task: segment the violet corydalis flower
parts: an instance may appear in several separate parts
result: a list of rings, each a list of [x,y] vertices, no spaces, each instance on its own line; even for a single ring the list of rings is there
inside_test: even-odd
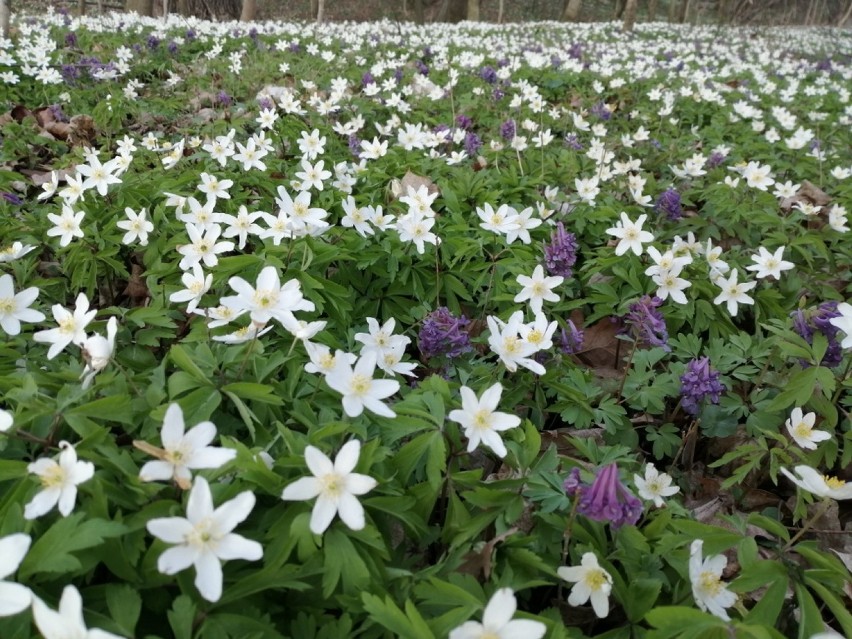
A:
[[[574,234],[566,232],[562,222],[558,222],[554,231],[551,237],[551,242],[545,248],[545,264],[549,274],[561,276],[567,279],[572,277],[572,268],[577,259],[576,252],[578,245]]]
[[[708,356],[691,360],[688,364],[685,372],[681,377],[681,405],[686,412],[692,415],[697,415],[703,402],[708,398],[712,404],[718,404],[722,393],[727,389],[720,381],[720,372],[711,369]]]
[[[624,320],[629,333],[636,341],[652,346],[659,346],[666,350],[670,350],[667,344],[668,336],[665,321],[658,308],[663,302],[660,298],[646,295],[629,306],[629,311]]]
[[[446,307],[440,307],[428,315],[423,321],[418,338],[418,346],[424,358],[428,359],[442,355],[449,358],[453,358],[472,350],[469,334],[464,329],[471,322],[465,317],[456,318]]]
[[[572,320],[567,320],[568,329],[562,329],[558,346],[562,353],[566,355],[574,354],[582,350],[584,338],[584,332],[576,327]]]
[[[600,469],[591,485],[583,484],[580,480],[578,468],[573,469],[563,485],[568,495],[576,499],[576,512],[590,519],[601,522],[608,522],[616,529],[625,524],[633,525],[638,521],[643,511],[641,501],[630,492],[619,480],[617,464],[613,463]]]
[[[830,323],[830,319],[842,316],[837,309],[838,304],[835,300],[821,303],[818,308],[804,311],[800,309],[792,313],[794,330],[812,346],[815,332],[820,332],[827,338],[828,346],[820,365],[831,368],[836,366],[842,361],[843,351],[837,338],[838,328]]]
[[[670,220],[677,220],[681,219],[683,212],[681,205],[681,196],[675,189],[669,188],[660,195],[655,204],[655,210],[659,213],[665,213]]]
[[[500,130],[500,134],[505,140],[510,141],[514,139],[516,133],[516,129],[515,120],[509,119],[501,124]]]

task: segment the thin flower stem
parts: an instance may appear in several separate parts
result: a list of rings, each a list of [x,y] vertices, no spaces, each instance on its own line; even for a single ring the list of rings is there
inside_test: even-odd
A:
[[[572,529],[576,516],[579,499],[575,496],[572,500],[572,505],[563,535],[563,541],[561,559],[561,565],[563,566],[567,565],[567,561]],[[557,593],[557,599],[561,601],[563,598],[563,592],[564,580],[560,580]]]
[[[255,331],[255,334],[248,346],[246,350],[246,353],[236,377],[236,381],[240,381],[243,373],[247,365],[248,360],[254,349],[254,345],[258,339],[257,336],[259,332],[259,329]]]
[[[627,377],[632,364],[633,359],[638,346],[638,341],[634,339],[625,367],[620,383],[617,394],[619,398],[618,402],[620,403],[624,399],[622,395],[626,382]]]
[[[831,504],[831,502],[828,498],[824,498],[820,503],[817,511],[814,516],[807,520],[800,530],[789,540],[781,550],[780,553],[782,555],[789,551],[796,542],[807,532],[812,528],[816,521],[820,519],[827,511]]]

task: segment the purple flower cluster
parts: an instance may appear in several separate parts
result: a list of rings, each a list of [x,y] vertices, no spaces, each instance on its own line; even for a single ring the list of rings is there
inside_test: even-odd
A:
[[[375,82],[373,75],[368,71],[362,75],[362,79],[361,82],[363,86],[366,86]]]
[[[216,101],[220,106],[227,107],[231,106],[233,101],[231,97],[228,93],[223,90],[220,90],[216,97]]]
[[[641,501],[636,497],[619,481],[617,464],[613,463],[600,469],[591,485],[581,483],[579,469],[575,467],[564,482],[563,487],[569,496],[577,499],[576,512],[590,519],[601,522],[609,522],[615,530],[625,524],[633,525],[638,521],[643,511]]]
[[[351,134],[348,138],[348,148],[355,158],[360,158],[361,150],[361,141],[356,134]]]
[[[712,169],[717,167],[722,164],[725,160],[725,155],[717,151],[711,154],[707,161],[707,168]]]
[[[681,219],[683,212],[681,204],[681,196],[674,188],[669,188],[658,197],[655,206],[655,210],[659,213],[665,213],[670,220],[677,220]]]
[[[692,415],[697,415],[704,400],[709,398],[712,404],[718,404],[722,393],[727,389],[719,380],[721,373],[712,369],[708,357],[701,357],[688,362],[685,373],[681,377],[681,404],[685,411]]]
[[[584,339],[584,332],[576,327],[572,320],[567,320],[568,330],[562,328],[558,346],[562,353],[566,355],[574,354],[582,350]]]
[[[421,75],[426,76],[429,74],[429,68],[427,64],[421,60],[415,60],[415,65],[418,71]]]
[[[646,295],[629,306],[628,314],[624,317],[625,325],[629,330],[629,334],[637,341],[653,346],[658,346],[670,351],[667,343],[668,337],[667,328],[663,317],[658,308],[662,303],[662,299]]]
[[[837,309],[838,304],[835,300],[821,303],[818,308],[805,311],[800,309],[792,313],[794,330],[811,345],[816,331],[821,333],[828,339],[828,347],[820,365],[831,368],[840,364],[843,356],[843,351],[837,338],[839,328],[831,324],[830,320],[841,316]]]
[[[490,84],[495,84],[498,80],[496,71],[493,67],[489,66],[485,66],[480,69],[479,76],[486,82]]]
[[[565,137],[564,143],[567,147],[577,151],[580,151],[584,149],[583,145],[575,134],[570,134]]]
[[[566,232],[562,222],[558,222],[556,228],[551,236],[551,242],[545,246],[545,262],[547,270],[550,275],[562,276],[567,279],[572,277],[572,268],[576,261],[578,244],[574,234]]]
[[[445,307],[440,307],[424,318],[418,337],[418,346],[424,358],[428,359],[442,355],[452,359],[471,350],[470,337],[465,328],[471,321],[464,316],[456,317]]]
[[[0,197],[11,204],[18,206],[23,205],[23,200],[19,197],[13,193],[9,192],[0,192]]]
[[[599,102],[592,106],[590,110],[590,113],[600,119],[600,120],[607,121],[611,119],[612,115],[611,111],[607,108],[605,103],[603,101],[599,101]]]
[[[469,157],[475,157],[477,153],[482,146],[481,140],[477,134],[469,131],[466,134],[464,141],[464,147]]]
[[[514,119],[509,119],[502,123],[500,129],[500,134],[502,138],[508,141],[513,140],[516,134],[516,125]]]

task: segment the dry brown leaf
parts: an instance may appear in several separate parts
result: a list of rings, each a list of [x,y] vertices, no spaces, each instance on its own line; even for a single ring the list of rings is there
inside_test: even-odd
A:
[[[486,580],[490,578],[492,567],[492,554],[496,545],[520,530],[516,527],[512,527],[484,544],[479,551],[474,550],[466,554],[461,564],[456,571],[477,576],[482,575]]]
[[[427,177],[417,175],[408,170],[400,182],[400,192],[402,195],[406,195],[409,187],[416,192],[421,186],[426,187],[428,194],[439,194],[440,191],[433,181]]]

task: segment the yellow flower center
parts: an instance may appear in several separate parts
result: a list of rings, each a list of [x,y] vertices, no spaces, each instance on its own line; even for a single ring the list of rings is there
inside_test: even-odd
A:
[[[843,488],[845,486],[846,482],[835,477],[828,476],[824,476],[823,478],[826,484],[830,489],[835,490]]]
[[[15,309],[15,299],[12,297],[8,298],[0,298],[0,314],[7,314],[12,313]]]
[[[704,571],[700,573],[698,581],[702,590],[711,596],[717,596],[723,587],[719,576],[712,572],[708,571]]]
[[[594,592],[602,589],[608,582],[605,572],[601,569],[590,569],[585,576],[584,581],[588,588]]]
[[[329,473],[320,479],[322,486],[322,493],[327,496],[335,497],[339,496],[343,488],[343,482],[341,477],[335,473]]]
[[[49,467],[41,477],[41,483],[44,488],[52,488],[63,485],[66,480],[66,474],[62,467],[57,464]]]
[[[369,391],[371,384],[371,379],[361,374],[355,374],[352,378],[350,385],[352,393],[356,395],[364,395]]]

